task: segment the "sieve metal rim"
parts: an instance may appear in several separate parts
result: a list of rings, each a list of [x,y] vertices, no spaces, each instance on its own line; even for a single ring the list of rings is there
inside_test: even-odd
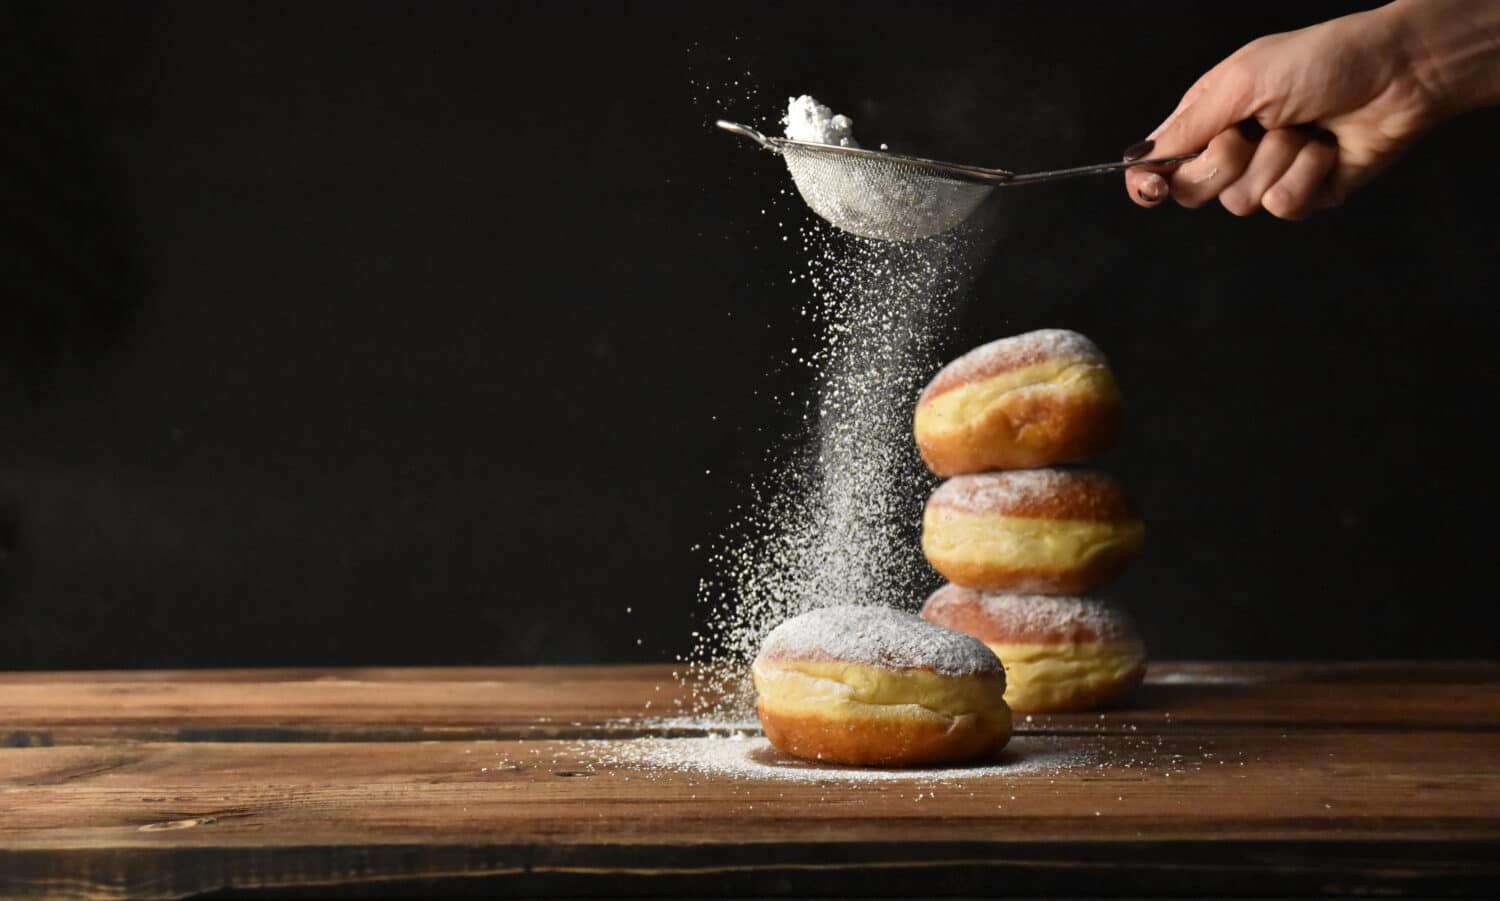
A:
[[[782,156],[783,145],[825,154],[841,154],[862,159],[898,163],[927,171],[932,174],[970,183],[994,186],[1024,185],[1068,179],[1083,176],[1110,174],[1137,167],[1174,165],[1197,158],[1201,154],[1196,152],[1164,157],[1119,161],[1020,174],[1006,170],[967,165],[890,152],[767,137],[751,127],[725,120],[716,120],[716,127],[754,141],[765,149]]]
[[[801,141],[787,138],[768,137],[751,127],[726,120],[717,120],[715,124],[720,129],[752,140],[768,151],[781,156],[783,147],[794,147],[821,154],[838,155],[867,160],[897,163],[928,171],[932,174],[961,181],[992,186],[1008,183],[1016,178],[1016,174],[1007,170],[952,163],[928,158],[871,149]]]

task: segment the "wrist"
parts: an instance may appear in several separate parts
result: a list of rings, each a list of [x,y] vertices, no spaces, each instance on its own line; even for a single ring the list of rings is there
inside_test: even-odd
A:
[[[1428,119],[1434,122],[1475,109],[1500,104],[1500,0],[1396,0],[1370,13],[1381,18],[1392,31],[1405,75],[1411,79],[1412,87],[1423,97]]]

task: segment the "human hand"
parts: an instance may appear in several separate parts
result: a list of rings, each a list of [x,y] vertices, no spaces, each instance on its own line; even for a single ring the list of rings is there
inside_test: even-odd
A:
[[[1203,152],[1198,158],[1176,168],[1142,167],[1126,171],[1126,190],[1139,205],[1153,207],[1170,196],[1185,207],[1197,207],[1216,199],[1233,214],[1244,216],[1262,209],[1282,219],[1294,219],[1337,204],[1391,163],[1412,141],[1446,115],[1464,107],[1492,101],[1500,55],[1500,3],[1444,0],[1408,0],[1290,32],[1267,36],[1247,44],[1201,77],[1184,96],[1175,111],[1147,140],[1126,151],[1126,159]]]

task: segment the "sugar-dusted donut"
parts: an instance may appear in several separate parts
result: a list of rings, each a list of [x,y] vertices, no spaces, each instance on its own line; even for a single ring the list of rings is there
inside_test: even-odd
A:
[[[1073,331],[1048,329],[997,340],[969,351],[942,369],[919,396],[914,419],[915,437],[923,460],[934,473],[943,477],[999,469],[1023,469],[1079,460],[1106,450],[1119,432],[1122,419],[1121,399],[1111,370],[1101,351],[1087,338]]]
[[[1087,470],[1039,469],[957,476],[940,485],[929,498],[923,518],[922,546],[929,563],[951,582],[971,588],[1051,594],[1079,594],[1089,592],[1117,574],[1137,553],[1144,539],[1144,527],[1122,487],[1110,477]]]
[[[1012,723],[1004,700],[1005,678],[1001,664],[984,644],[971,636],[935,625],[912,614],[875,606],[837,606],[814,610],[784,622],[769,634],[752,668],[760,720],[771,744],[789,755],[831,763],[882,766],[911,766],[968,761],[993,755],[1007,743]]]
[[[1015,713],[1031,713],[1082,710],[1107,704],[1139,683],[1145,674],[1147,651],[1130,617],[1119,607],[1098,598],[1009,594],[976,590],[950,584],[936,591],[925,603],[920,615],[929,622],[972,635],[986,644],[1001,660],[1006,672],[1006,701]]]

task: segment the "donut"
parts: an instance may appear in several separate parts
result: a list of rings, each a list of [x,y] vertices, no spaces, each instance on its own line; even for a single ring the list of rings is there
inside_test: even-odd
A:
[[[928,621],[981,639],[1001,660],[1006,671],[1005,701],[1017,714],[1081,710],[1108,704],[1139,683],[1145,674],[1146,650],[1130,617],[1120,608],[1097,598],[987,592],[949,584],[930,596],[919,614]]]
[[[1138,553],[1145,531],[1121,485],[1106,475],[1089,471],[1041,469],[957,476],[941,484],[927,501],[922,528],[922,550],[933,567],[951,582],[965,587],[1026,593],[1080,594],[1089,592],[1117,574]]]
[[[1000,469],[1027,469],[1083,459],[1106,450],[1121,429],[1122,405],[1111,368],[1091,340],[1073,331],[1048,329],[997,340],[970,351],[941,369],[919,396],[914,419],[915,438],[922,458],[933,474],[943,477]]]
[[[898,767],[964,762],[990,756],[1007,744],[1011,728],[1010,712],[1004,701],[1005,674],[996,656],[978,639],[928,622],[913,614],[875,606],[834,606],[810,611],[780,624],[768,635],[752,667],[759,719],[771,744],[788,755],[829,763]]]

